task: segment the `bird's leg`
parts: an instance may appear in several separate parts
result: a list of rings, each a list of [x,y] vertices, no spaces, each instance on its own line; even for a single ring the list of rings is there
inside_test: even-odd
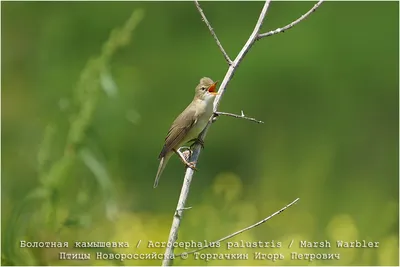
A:
[[[192,149],[191,151],[190,147],[184,146],[182,148],[181,146],[178,150],[179,154],[180,152],[182,156],[188,161],[189,159],[192,155]]]
[[[194,146],[196,146],[194,145],[199,144],[202,148],[203,150],[204,148],[204,142],[201,138],[197,137],[198,138],[195,138],[189,141],[189,142],[193,142],[190,146],[191,151],[193,147]]]
[[[188,162],[182,152],[181,153],[179,148],[178,150],[173,149],[173,150],[180,158],[183,163],[188,167],[196,171],[197,171],[197,167],[196,169],[195,164],[194,162]]]
[[[177,150],[182,153],[184,153],[184,151],[182,151],[183,149],[188,150],[190,150],[190,147],[184,146],[181,147]]]

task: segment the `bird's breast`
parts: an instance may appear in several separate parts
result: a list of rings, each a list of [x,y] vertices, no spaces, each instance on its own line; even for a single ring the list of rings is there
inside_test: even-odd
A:
[[[191,139],[196,138],[206,126],[213,112],[213,105],[208,104],[204,101],[203,100],[201,104],[201,108],[198,109],[196,122],[191,131],[190,136]]]
[[[211,116],[213,112],[213,107],[212,103],[207,103],[206,101],[202,101],[201,106],[202,104],[202,108],[200,109],[199,110],[197,118],[199,126],[200,126],[203,128],[200,130],[204,129],[204,128],[208,122],[208,121]]]

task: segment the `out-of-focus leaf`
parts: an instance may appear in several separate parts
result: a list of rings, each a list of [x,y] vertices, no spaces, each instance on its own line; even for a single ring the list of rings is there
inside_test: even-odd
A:
[[[116,97],[118,94],[118,87],[112,76],[110,72],[107,69],[100,73],[100,82],[103,89],[107,95],[107,96],[112,97]]]
[[[85,148],[80,151],[80,156],[85,165],[91,170],[99,184],[102,190],[103,195],[106,205],[105,209],[106,211],[106,215],[109,220],[115,220],[118,212],[118,208],[116,202],[116,198],[115,189],[112,181],[108,174],[107,170],[105,169],[104,165],[99,162],[94,155],[88,148]]]

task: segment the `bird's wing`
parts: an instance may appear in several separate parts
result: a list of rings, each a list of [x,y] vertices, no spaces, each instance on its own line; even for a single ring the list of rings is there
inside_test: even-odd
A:
[[[170,151],[182,142],[187,134],[192,128],[195,123],[196,123],[197,119],[195,115],[196,111],[193,109],[187,109],[179,115],[170,128],[165,139],[165,143],[163,148],[159,156],[159,160],[166,155]],[[179,121],[179,125],[176,124],[177,121]]]

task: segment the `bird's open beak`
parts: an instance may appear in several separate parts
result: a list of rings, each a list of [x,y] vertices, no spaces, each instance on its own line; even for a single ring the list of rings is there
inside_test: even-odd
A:
[[[216,95],[219,93],[217,92],[216,91],[216,87],[219,81],[217,81],[213,83],[208,89],[209,93],[214,94],[212,95]]]

